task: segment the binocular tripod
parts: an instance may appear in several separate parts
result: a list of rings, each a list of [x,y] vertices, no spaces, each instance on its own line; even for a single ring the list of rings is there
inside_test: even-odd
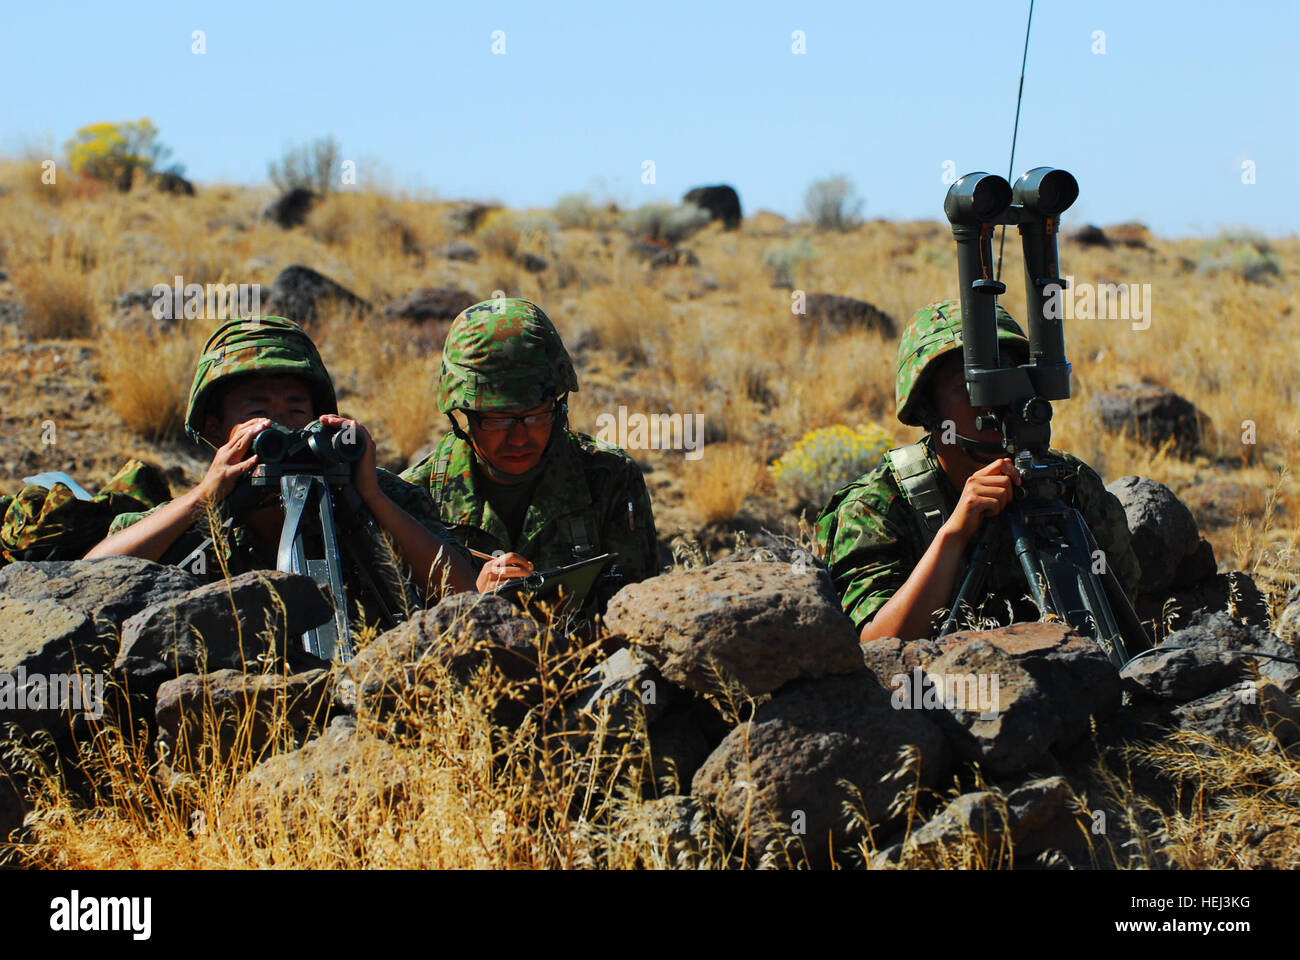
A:
[[[990,410],[976,419],[977,430],[997,429],[1022,479],[1012,504],[983,526],[964,577],[939,635],[956,630],[958,617],[982,591],[995,558],[1009,538],[1029,591],[1043,621],[1065,622],[1096,641],[1117,668],[1152,644],[1120,584],[1079,511],[1072,506],[1074,469],[1050,453],[1052,401],[1070,397],[1071,366],[1066,358],[1061,318],[1052,301],[1066,285],[1059,275],[1057,239],[1061,214],[1078,198],[1078,182],[1065,170],[1037,166],[1020,177],[1013,188],[1000,176],[979,172],[966,175],[950,186],[944,205],[957,245],[965,377],[972,406]],[[1022,241],[1030,355],[1027,363],[1006,368],[1000,364],[995,300],[1007,287],[993,276],[992,237],[996,225],[1017,225]]]

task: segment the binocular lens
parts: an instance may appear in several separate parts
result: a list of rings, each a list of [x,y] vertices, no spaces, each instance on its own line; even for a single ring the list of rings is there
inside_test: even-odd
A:
[[[278,462],[283,459],[287,452],[289,440],[286,434],[273,428],[267,428],[258,433],[252,443],[252,450],[262,462]]]

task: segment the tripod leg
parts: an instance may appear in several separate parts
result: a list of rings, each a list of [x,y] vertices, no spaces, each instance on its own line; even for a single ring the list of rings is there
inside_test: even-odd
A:
[[[1004,531],[1002,518],[998,517],[986,524],[977,541],[968,570],[937,635],[941,638],[957,630],[957,619],[961,609],[969,607],[970,603],[982,590],[1003,537]]]

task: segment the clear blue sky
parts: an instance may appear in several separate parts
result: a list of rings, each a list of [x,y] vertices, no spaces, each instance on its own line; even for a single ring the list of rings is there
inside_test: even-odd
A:
[[[637,3],[328,2],[177,2],[22,4],[0,6],[0,153],[52,141],[58,147],[86,122],[150,117],[197,182],[264,183],[267,162],[293,143],[332,133],[358,168],[400,188],[451,197],[496,198],[512,206],[549,206],[564,192],[587,191],[628,205],[675,200],[691,186],[725,181],[738,187],[744,207],[798,215],[808,183],[835,173],[848,174],[866,200],[866,216],[942,219],[943,164],[1006,174],[1027,1]],[[1034,18],[1015,172],[1044,163],[1071,169],[1083,188],[1073,221],[1144,220],[1161,234],[1180,235],[1245,224],[1274,234],[1298,233],[1300,5],[1286,0],[1236,4],[1198,0],[1038,0]],[[205,30],[206,54],[191,53],[193,30]],[[655,161],[656,184],[641,183],[643,160]],[[806,35],[806,54],[791,53],[795,29]],[[1242,162],[1254,162],[1256,184],[1242,184]],[[491,53],[495,30],[505,32],[506,54]],[[1105,54],[1093,53],[1095,30],[1105,31]]]

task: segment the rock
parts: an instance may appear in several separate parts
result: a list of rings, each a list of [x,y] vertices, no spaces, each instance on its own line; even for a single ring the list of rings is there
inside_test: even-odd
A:
[[[868,302],[848,297],[826,293],[808,293],[805,302],[805,311],[800,320],[805,329],[842,332],[861,330],[871,330],[889,338],[896,337],[896,326],[892,318]]]
[[[1060,722],[1060,734],[1055,746],[1069,746],[1088,736],[1091,717],[1108,717],[1120,707],[1122,685],[1113,665],[1095,640],[1081,635],[1067,625],[1046,623],[1020,623],[988,631],[951,634],[939,643],[954,650],[969,638],[977,638],[994,646],[1010,657],[1031,676],[1047,697]],[[927,670],[937,670],[932,660]]]
[[[585,729],[594,729],[601,720],[611,729],[628,729],[636,726],[642,719],[648,724],[662,717],[675,697],[681,697],[682,693],[668,683],[652,665],[639,661],[630,649],[622,649],[595,666],[583,678],[581,688],[570,709],[570,713]]]
[[[1135,610],[1144,622],[1155,621],[1158,641],[1171,630],[1177,630],[1194,623],[1214,613],[1224,612],[1240,622],[1261,625],[1268,623],[1269,609],[1266,599],[1248,574],[1234,571],[1213,576],[1192,587],[1174,591],[1164,596],[1139,595],[1135,604]]]
[[[459,233],[471,233],[476,231],[490,213],[500,207],[479,203],[470,202],[458,204],[448,212],[448,219],[454,229]]]
[[[439,249],[437,255],[446,259],[462,262],[476,262],[479,257],[478,251],[471,245],[462,241],[458,241]]]
[[[1178,590],[1194,586],[1214,576],[1217,571],[1217,564],[1212,544],[1202,536],[1193,550],[1182,558],[1174,572],[1172,586]]]
[[[299,265],[292,265],[283,269],[274,280],[271,291],[271,301],[277,313],[301,324],[313,321],[322,307],[328,303],[353,311],[365,311],[371,307],[368,303],[341,285],[312,269]]]
[[[158,191],[174,195],[195,196],[195,189],[192,183],[177,173],[173,172],[165,172],[154,176],[153,181],[154,185]]]
[[[266,656],[298,663],[321,664],[300,649],[300,634],[331,619],[334,608],[326,591],[308,576],[277,571],[251,571],[234,577],[230,582],[215,582],[153,605],[128,619],[123,626],[121,647],[114,668],[122,674],[131,693],[154,692],[165,680],[185,674],[213,672],[224,668],[260,672]]]
[[[683,199],[685,203],[693,204],[709,212],[710,220],[721,220],[727,230],[737,229],[742,220],[742,212],[738,195],[734,188],[728,185],[709,186],[693,188],[684,195]]]
[[[202,675],[188,674],[165,681],[158,690],[155,710],[159,743],[172,765],[180,752],[189,755],[192,769],[211,760],[200,751],[206,736],[209,748],[215,748],[216,757],[226,763],[234,752],[256,758],[276,736],[290,733],[299,738],[313,726],[324,727],[331,695],[330,672],[321,668],[296,674],[246,674],[238,670],[225,669]]]
[[[1235,619],[1225,611],[1199,616],[1193,624],[1168,636],[1161,647],[1182,647],[1202,662],[1220,659],[1238,664],[1236,671],[1223,671],[1224,680],[1215,687],[1206,687],[1202,693],[1226,686],[1243,678],[1254,668],[1285,692],[1293,695],[1300,691],[1300,666],[1286,661],[1300,658],[1292,647],[1258,624],[1247,624]],[[1257,652],[1268,656],[1253,657],[1224,655],[1231,651],[1246,654]]]
[[[259,214],[261,218],[275,223],[283,229],[288,229],[301,225],[314,205],[320,198],[313,192],[301,187],[295,187],[285,191],[265,205]]]
[[[343,831],[350,820],[364,818],[371,812],[385,818],[397,815],[396,809],[405,799],[409,777],[402,753],[377,737],[357,732],[356,725],[341,717],[332,722],[325,734],[294,751],[268,758],[252,769],[237,785],[225,808],[226,816],[242,816],[253,825],[285,832],[290,836],[326,829]]]
[[[953,645],[946,642],[948,638],[938,641],[927,639],[905,642],[897,638],[879,638],[859,644],[864,663],[882,685],[892,689],[896,684],[895,678],[901,675],[910,678],[918,667],[922,668],[933,658]]]
[[[918,671],[894,691],[894,698],[912,710],[925,710],[939,724],[958,755],[997,776],[1024,771],[1043,759],[1062,736],[1062,722],[1047,693],[1014,657],[982,639],[974,639],[931,660],[923,671]]]
[[[707,866],[722,866],[725,859],[720,832],[706,811],[695,797],[682,795],[668,795],[646,802],[640,809],[639,824],[650,844],[654,846],[656,855],[643,866],[649,869],[689,869]]]
[[[493,721],[514,728],[543,695],[538,680],[538,652],[542,639],[538,624],[504,598],[491,594],[463,593],[453,595],[372,641],[347,665],[338,687],[337,702],[345,709],[383,718],[404,704],[414,707],[433,689],[436,681],[430,670],[445,668],[455,682],[468,683],[482,664],[489,660],[499,682],[495,690],[483,692],[493,697]]]
[[[413,291],[386,306],[385,313],[391,319],[399,319],[417,323],[436,321],[450,323],[460,312],[479,301],[476,296],[464,290],[452,287],[425,287]]]
[[[71,671],[76,666],[94,671],[109,666],[117,652],[119,627],[126,619],[152,605],[179,596],[200,585],[196,577],[180,568],[131,557],[114,557],[94,560],[17,562],[0,569],[0,597],[15,602],[0,619],[0,672],[11,672],[23,665],[30,672],[58,673]],[[51,603],[69,612],[57,611]]]
[[[651,772],[654,785],[661,787],[666,782],[676,785],[671,789],[687,789],[695,773],[729,732],[729,725],[710,702],[699,696],[685,695],[686,699],[675,702],[663,717],[650,724],[648,730],[651,759]]]
[[[1044,850],[1078,847],[1082,838],[1079,824],[1070,808],[1071,789],[1064,777],[1055,776],[1030,780],[1003,796],[989,790],[966,793],[951,801],[944,810],[921,826],[907,841],[872,858],[874,868],[902,861],[912,865],[919,859],[931,867],[989,867],[1009,865],[1005,857],[1009,853],[1022,862]],[[957,853],[978,837],[982,862],[968,863]]]
[[[1259,747],[1249,727],[1260,726],[1268,729],[1282,746],[1286,747],[1300,740],[1300,703],[1269,681],[1241,681],[1237,687],[1225,689],[1182,705],[1173,710],[1173,717],[1179,731],[1206,735],[1232,747],[1242,748]],[[1202,752],[1205,748],[1192,744],[1193,751]]]
[[[665,574],[623,588],[611,599],[604,621],[611,632],[629,637],[635,648],[671,682],[703,694],[715,693],[720,683],[737,683],[745,696],[758,697],[796,679],[861,670],[856,632],[841,609],[826,572],[812,568],[796,574],[788,564],[759,562],[723,564]]]
[[[1274,632],[1283,642],[1294,646],[1300,643],[1300,584],[1291,590],[1286,599],[1286,604],[1274,624]]]
[[[749,563],[759,563],[763,562],[789,564],[793,573],[803,573],[815,568],[825,570],[825,564],[815,557],[807,550],[797,545],[784,542],[774,541],[764,545],[754,545],[741,547],[730,554],[715,561],[714,564]]]
[[[1195,521],[1190,511],[1167,487],[1151,479],[1131,475],[1119,478],[1106,486],[1107,490],[1116,496],[1124,509],[1132,547],[1141,567],[1139,594],[1157,595],[1169,588],[1184,561],[1199,549],[1199,539]]]
[[[547,267],[547,262],[544,258],[532,253],[524,252],[516,255],[513,261],[527,272],[532,273],[538,273],[544,271]]]
[[[1093,394],[1089,402],[1089,409],[1100,421],[1105,430],[1112,433],[1126,433],[1153,448],[1159,448],[1172,439],[1174,453],[1187,459],[1197,451],[1210,428],[1210,420],[1189,401],[1168,389],[1147,382],[1135,385],[1123,385]]]
[[[1090,224],[1079,228],[1068,235],[1069,239],[1082,246],[1101,246],[1107,248],[1111,248],[1111,243],[1102,228]]]
[[[1245,664],[1240,658],[1212,651],[1188,649],[1163,649],[1171,644],[1169,638],[1153,652],[1127,664],[1121,672],[1121,678],[1130,682],[1129,689],[1136,689],[1151,697],[1179,702],[1186,702],[1200,697],[1211,691],[1218,690],[1244,677],[1246,672]]]
[[[1136,249],[1150,249],[1151,232],[1143,223],[1131,221],[1111,226],[1107,230],[1107,234],[1113,243],[1123,246]]]
[[[630,247],[633,254],[643,261],[647,261],[652,270],[676,265],[699,266],[698,257],[689,249],[649,240],[639,239],[633,241]]]
[[[708,802],[729,830],[747,845],[752,863],[757,863],[771,840],[785,847],[794,863],[805,857],[817,868],[828,864],[828,841],[838,851],[864,836],[860,824],[850,824],[843,803],[851,800],[875,827],[891,820],[890,807],[898,793],[918,783],[923,788],[935,784],[948,773],[950,757],[942,734],[923,711],[893,709],[890,696],[864,668],[854,674],[792,684],[757,709],[753,720],[733,729],[694,775],[691,794]],[[920,772],[900,759],[901,751],[913,749]],[[846,780],[860,791],[860,798],[839,785]],[[775,863],[786,863],[785,854],[776,853]]]

